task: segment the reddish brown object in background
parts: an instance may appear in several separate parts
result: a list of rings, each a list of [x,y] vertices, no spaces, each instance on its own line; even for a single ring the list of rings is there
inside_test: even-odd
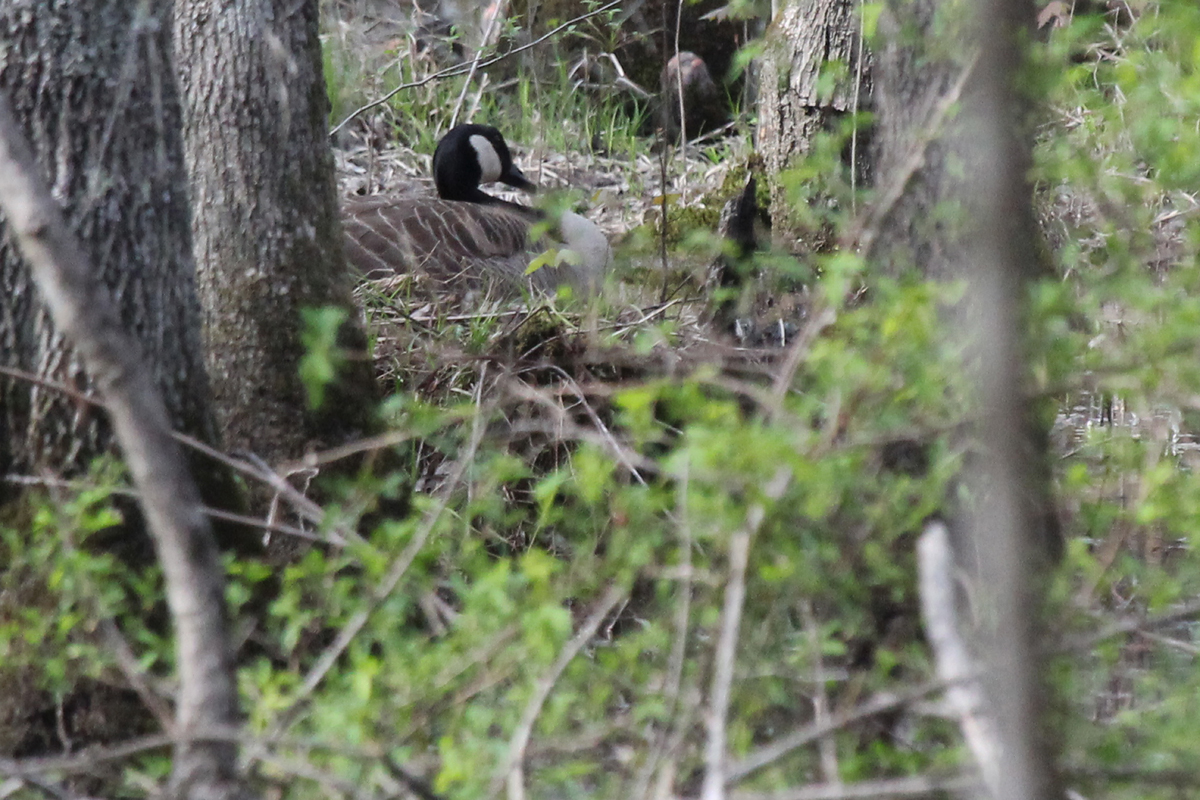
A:
[[[1103,14],[1110,23],[1120,30],[1128,28],[1141,13],[1143,4],[1126,0],[1080,0],[1070,3],[1059,0],[1052,0],[1039,11],[1036,24],[1039,31],[1046,31],[1067,26],[1077,15],[1090,14]]]
[[[685,124],[682,131],[689,139],[718,127],[725,121],[726,114],[719,92],[703,59],[689,51],[684,51],[671,58],[663,69],[660,80],[661,123],[668,137],[676,139],[681,135],[681,111],[680,94],[682,94],[683,120]]]

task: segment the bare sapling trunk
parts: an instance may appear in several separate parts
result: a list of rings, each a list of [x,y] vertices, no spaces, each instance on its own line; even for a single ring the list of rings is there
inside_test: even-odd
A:
[[[978,490],[968,525],[975,549],[980,555],[982,587],[993,610],[994,629],[985,632],[988,667],[985,680],[997,736],[994,797],[1016,800],[1049,800],[1063,796],[1053,760],[1057,752],[1048,735],[1040,642],[1042,586],[1048,542],[1056,533],[1046,530],[1048,486],[1046,437],[1039,432],[1030,400],[1030,376],[1024,360],[1024,303],[1029,281],[1038,277],[1037,229],[1027,177],[1032,158],[1026,111],[1016,85],[1023,55],[1022,36],[1035,17],[1030,0],[985,0],[977,6],[978,60],[976,79],[966,105],[966,148],[971,154],[973,195],[967,206],[980,211],[968,252],[969,280],[966,317],[982,407],[978,437],[983,455],[974,462],[972,481]]]

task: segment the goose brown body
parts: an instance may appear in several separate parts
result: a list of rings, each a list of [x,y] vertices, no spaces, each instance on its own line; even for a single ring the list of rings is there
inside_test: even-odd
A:
[[[483,126],[460,126],[449,133],[439,145],[434,162],[440,198],[413,196],[380,196],[349,201],[342,207],[347,262],[369,277],[414,274],[439,285],[472,289],[488,286],[509,294],[526,287],[549,292],[566,283],[587,293],[597,285],[612,261],[606,238],[593,223],[567,211],[552,233],[563,242],[531,241],[530,226],[544,218],[541,212],[489,196],[477,188],[480,181],[499,180],[521,187],[532,187],[516,167],[497,131]],[[576,253],[559,266],[547,265],[525,276],[530,260],[549,247],[572,249]]]
[[[438,283],[461,283],[472,288],[497,276],[511,282],[520,278],[528,262],[513,256],[527,252],[530,222],[521,215],[505,210],[433,198],[419,199],[378,197],[349,202],[344,209],[347,260],[361,272],[370,277],[381,277],[402,272],[417,272]]]

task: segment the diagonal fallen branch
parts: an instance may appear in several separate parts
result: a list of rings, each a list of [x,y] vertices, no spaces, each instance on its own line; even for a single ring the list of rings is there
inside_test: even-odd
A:
[[[726,771],[726,785],[733,785],[760,769],[769,765],[797,749],[854,724],[911,705],[945,688],[945,683],[941,681],[933,681],[896,693],[880,693],[854,708],[832,715],[819,724],[809,724],[785,734],[771,742],[756,749],[740,760],[730,764]]]
[[[137,488],[163,571],[175,632],[180,685],[177,701],[176,731],[185,733],[195,727],[238,726],[238,699],[228,625],[225,615],[223,573],[207,517],[201,511],[200,496],[178,445],[173,439],[167,413],[148,369],[142,364],[137,345],[123,329],[114,305],[39,175],[35,159],[13,115],[6,95],[0,92],[0,207],[56,326],[73,345],[106,401],[116,437]],[[199,795],[219,797],[236,795],[236,746],[228,743],[178,740],[172,782]]]

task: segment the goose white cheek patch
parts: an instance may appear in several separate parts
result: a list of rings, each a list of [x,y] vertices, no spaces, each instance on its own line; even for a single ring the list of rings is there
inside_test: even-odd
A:
[[[480,182],[487,183],[499,180],[501,173],[501,163],[500,158],[495,148],[488,139],[481,135],[471,135],[469,141],[475,152],[482,172]]]

